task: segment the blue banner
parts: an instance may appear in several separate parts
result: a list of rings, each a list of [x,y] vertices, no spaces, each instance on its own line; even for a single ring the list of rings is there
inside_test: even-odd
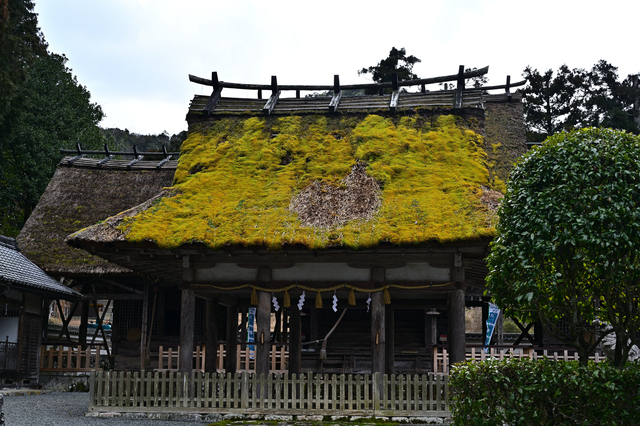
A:
[[[497,305],[493,304],[494,303],[489,303],[489,311],[488,318],[486,324],[486,332],[485,347],[484,349],[485,353],[488,353],[488,345],[490,344],[497,320],[500,314],[500,310]]]
[[[247,332],[247,342],[254,342],[254,328],[255,320],[256,308],[250,308],[248,309]],[[254,357],[255,345],[248,345],[250,357],[252,360]]]

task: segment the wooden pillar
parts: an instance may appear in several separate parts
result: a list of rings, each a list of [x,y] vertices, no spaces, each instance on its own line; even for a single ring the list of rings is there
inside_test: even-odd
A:
[[[165,336],[165,321],[166,299],[166,293],[163,289],[158,289],[157,294],[158,298],[157,303],[156,317],[157,316],[156,322],[157,326],[156,330],[157,336]]]
[[[238,315],[239,311],[237,306],[227,306],[226,331],[226,353],[224,365],[226,373],[236,373],[237,369],[237,359]]]
[[[466,342],[465,339],[465,291],[461,289],[456,289],[449,293],[449,334],[448,339],[449,361],[450,366],[456,363],[464,361],[466,356],[465,351]]]
[[[81,320],[79,331],[78,342],[82,345],[83,349],[86,348],[87,340],[88,317],[89,313],[89,308],[90,300],[85,299],[80,303],[82,303]],[[48,311],[48,306],[47,309]]]
[[[282,317],[283,309],[279,309],[279,311],[275,313],[274,337],[274,342],[282,342]]]
[[[261,291],[258,291],[258,304],[256,316],[257,328],[257,333],[255,337],[256,343],[256,373],[259,378],[262,373],[267,376],[270,370],[270,355],[271,345],[270,334],[271,300],[270,293]]]
[[[489,314],[489,302],[485,301],[483,301],[482,308],[482,340],[482,344],[484,344],[486,340],[487,334],[487,322]]]
[[[395,339],[394,335],[395,321],[394,307],[391,305],[385,305],[385,325],[386,323],[385,332],[385,346],[386,350],[385,357],[385,370],[386,374],[394,374],[394,363],[395,359],[394,354]]]
[[[542,347],[544,344],[544,330],[541,321],[536,321],[533,326],[534,330],[534,340],[536,345]]]
[[[498,316],[494,332],[495,337],[497,346],[501,346],[504,345],[504,315],[501,309],[499,316],[498,314]]]
[[[288,309],[287,313],[283,312],[282,331],[282,336],[281,341],[284,343],[288,343],[289,341],[290,323],[290,315],[291,309]]]
[[[310,331],[308,340],[311,342],[315,342],[318,338],[318,311],[311,301],[310,315],[309,319],[310,327]],[[318,347],[318,343],[313,343],[313,347],[316,348]]]
[[[372,356],[372,368],[371,373],[376,373],[385,374],[386,337],[385,314],[385,308],[382,291],[371,293],[371,334]],[[385,281],[385,268],[378,266],[371,268],[371,279],[377,287]]]
[[[385,355],[386,351],[385,346],[385,306],[383,300],[383,292],[379,291],[371,294],[371,334],[372,356],[372,373],[376,373],[385,374]]]
[[[206,300],[206,307],[205,332],[205,345],[206,349],[205,356],[205,372],[216,373],[217,359],[218,324],[218,300]]]
[[[247,341],[248,339],[247,326],[248,328],[248,309],[250,308],[244,307],[238,309],[238,311],[240,316],[239,331],[240,340],[243,341]]]
[[[87,341],[87,335],[89,308],[90,301],[85,298],[82,302],[81,321],[79,330],[78,341],[85,350]],[[86,282],[79,291],[84,295],[91,290]],[[43,329],[45,331],[44,335],[46,336],[46,332],[48,325],[48,321]],[[47,317],[49,313],[49,308],[47,304]]]
[[[289,365],[288,367],[289,373],[299,374],[301,371],[301,319],[300,310],[294,305],[289,309],[290,313],[290,327],[291,325],[289,348]]]
[[[437,320],[439,314],[437,311],[429,309],[430,310],[425,310],[425,347],[430,348],[438,343]]]
[[[141,329],[140,342],[140,371],[144,371],[146,368],[147,360],[146,345],[148,329],[148,316],[149,294],[149,284],[147,279],[144,280],[144,285],[142,309]],[[98,315],[98,311],[96,308],[96,315]]]
[[[192,371],[193,361],[194,339],[195,305],[195,295],[192,289],[182,289],[181,306],[180,333],[180,346],[179,371],[185,373]]]
[[[451,268],[451,279],[456,285],[457,289],[449,293],[449,328],[448,337],[449,365],[464,361],[466,358],[466,341],[465,318],[465,289],[464,285],[465,277],[461,253],[457,252],[454,256],[453,268]],[[464,72],[462,66],[460,72]]]
[[[42,300],[42,311],[41,334],[41,344],[45,345],[48,341],[48,329],[50,310],[50,299],[45,296]]]

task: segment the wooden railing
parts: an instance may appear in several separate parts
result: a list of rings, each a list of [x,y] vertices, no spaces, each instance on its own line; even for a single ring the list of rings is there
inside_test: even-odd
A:
[[[102,345],[97,345],[87,345],[84,350],[81,345],[76,346],[56,345],[42,345],[41,350],[40,371],[61,371],[70,372],[89,371],[99,368],[100,352]]]
[[[466,360],[483,361],[489,359],[521,358],[526,359],[533,359],[537,360],[546,358],[557,361],[569,361],[578,360],[578,354],[574,351],[570,351],[566,349],[553,349],[535,348],[531,346],[521,346],[515,347],[511,346],[503,347],[490,347],[486,353],[481,345],[476,347],[468,347],[466,353]],[[442,373],[448,374],[449,370],[449,358],[446,348],[433,347],[433,372]],[[597,352],[588,358],[596,362],[601,362],[606,360],[607,356]]]
[[[101,165],[112,159],[116,156],[130,156],[134,158],[127,164],[127,167],[131,167],[138,162],[145,156],[152,157],[162,157],[162,158],[155,168],[160,168],[173,157],[178,157],[180,153],[178,152],[167,152],[166,147],[162,145],[162,152],[138,152],[136,146],[134,145],[131,152],[123,151],[110,151],[106,143],[102,151],[96,150],[82,150],[80,144],[76,143],[76,150],[60,149],[60,154],[77,154],[76,156],[67,160],[68,165],[88,155],[106,155],[103,159],[98,162],[98,165]]]
[[[448,416],[449,404],[448,376],[431,373],[424,375],[356,375],[284,374],[270,374],[266,377],[248,373],[226,374],[157,372],[153,373],[109,372],[91,372],[89,411],[118,411],[122,412],[173,411],[205,413],[238,413],[294,415],[320,414],[325,415]]]
[[[159,346],[158,366],[157,371],[179,371],[179,359],[180,347],[174,348],[167,348]],[[270,371],[274,373],[288,372],[288,348],[284,345],[272,344],[270,359]],[[255,371],[255,355],[247,344],[238,344],[236,365],[238,372],[246,371],[251,372]],[[206,348],[197,346],[194,352],[194,362],[195,366],[194,371],[203,372],[206,358]],[[226,353],[225,346],[227,346],[223,343],[218,345],[217,350],[216,368],[218,372],[225,372],[224,368]]]
[[[159,346],[159,358],[158,371],[179,371],[180,365],[179,366],[180,354],[180,347],[175,348],[169,348],[165,349],[164,346]],[[205,347],[197,346],[193,352],[193,356],[195,366],[192,371],[204,372],[204,369],[206,357]]]
[[[203,85],[212,86],[215,90],[225,88],[251,90],[259,91],[260,95],[263,90],[275,92],[284,90],[291,91],[332,91],[339,92],[343,90],[376,89],[375,90],[389,88],[395,90],[399,87],[421,86],[447,82],[457,82],[484,75],[488,73],[489,66],[477,69],[466,71],[463,65],[459,65],[458,73],[449,75],[436,77],[408,80],[398,80],[396,75],[394,81],[383,83],[370,83],[346,85],[341,85],[339,77],[334,74],[333,85],[278,85],[276,76],[271,76],[271,84],[255,84],[235,83],[218,80],[217,72],[213,71],[210,79],[189,75],[189,81]],[[510,78],[506,85],[495,86],[491,86],[490,89],[505,89],[524,85],[526,81],[510,83]]]
[[[272,343],[269,361],[270,367],[270,371],[273,373],[279,373],[288,372],[288,346],[279,344]],[[255,351],[251,351],[250,345],[243,344],[239,344],[237,351],[237,370],[240,372],[245,371],[250,372],[255,372]],[[218,356],[218,366],[222,372],[224,370],[224,357],[226,356],[226,352],[222,352],[222,356]],[[220,345],[220,351],[223,351],[224,345]]]
[[[189,81],[213,87],[213,91],[206,104],[201,108],[204,114],[210,115],[220,100],[223,88],[250,90],[257,90],[257,99],[262,99],[262,90],[271,91],[271,95],[263,108],[263,113],[270,114],[279,100],[282,91],[295,91],[296,98],[300,98],[301,91],[332,91],[333,95],[328,106],[329,112],[335,112],[344,90],[356,90],[365,89],[377,91],[381,94],[387,89],[392,89],[391,102],[391,107],[394,112],[397,106],[401,87],[420,86],[421,92],[426,93],[425,85],[448,82],[456,82],[453,105],[454,108],[463,108],[463,94],[465,90],[465,80],[485,75],[488,71],[488,67],[466,71],[463,65],[460,65],[457,74],[428,78],[399,81],[397,73],[392,73],[392,82],[345,85],[341,85],[339,75],[334,75],[334,85],[279,85],[276,76],[271,76],[271,84],[248,84],[227,82],[219,80],[217,72],[212,72],[210,79],[189,75]],[[487,90],[504,89],[509,99],[511,98],[511,89],[526,84],[526,80],[514,83],[510,82],[510,76],[507,76],[506,85],[480,87],[475,89]]]

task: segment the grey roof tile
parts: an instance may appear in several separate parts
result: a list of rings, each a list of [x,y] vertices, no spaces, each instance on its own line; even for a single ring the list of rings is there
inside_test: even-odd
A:
[[[29,291],[43,292],[56,295],[62,298],[79,298],[83,296],[72,289],[65,286],[49,276],[23,255],[19,251],[14,240],[0,236],[0,284],[21,288]]]

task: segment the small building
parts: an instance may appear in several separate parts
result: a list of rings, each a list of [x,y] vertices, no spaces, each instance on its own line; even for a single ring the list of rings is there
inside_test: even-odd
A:
[[[38,383],[40,352],[43,333],[46,329],[49,311],[49,301],[61,299],[72,301],[81,299],[82,295],[72,289],[67,287],[49,276],[21,253],[15,240],[0,235],[0,377],[3,385],[13,384],[26,385]]]
[[[107,154],[108,161],[90,159],[82,154],[68,157],[61,161],[43,195],[17,238],[24,255],[53,277],[64,280],[83,294],[84,298],[69,314],[81,317],[78,338],[54,329],[43,343],[51,346],[58,345],[75,348],[79,345],[100,343],[100,350],[110,358],[110,366],[122,369],[140,369],[142,340],[141,334],[144,300],[149,301],[154,284],[145,275],[66,244],[65,240],[67,236],[81,229],[91,226],[148,200],[172,184],[177,162],[168,155],[156,160],[134,158],[140,161],[113,159]],[[101,320],[106,310],[114,313],[110,339],[103,338]],[[96,328],[89,328],[89,318],[95,318]],[[160,291],[160,303],[164,303],[165,291]],[[180,297],[177,289],[174,295],[170,293],[169,299]],[[177,331],[175,337],[177,345]]]

